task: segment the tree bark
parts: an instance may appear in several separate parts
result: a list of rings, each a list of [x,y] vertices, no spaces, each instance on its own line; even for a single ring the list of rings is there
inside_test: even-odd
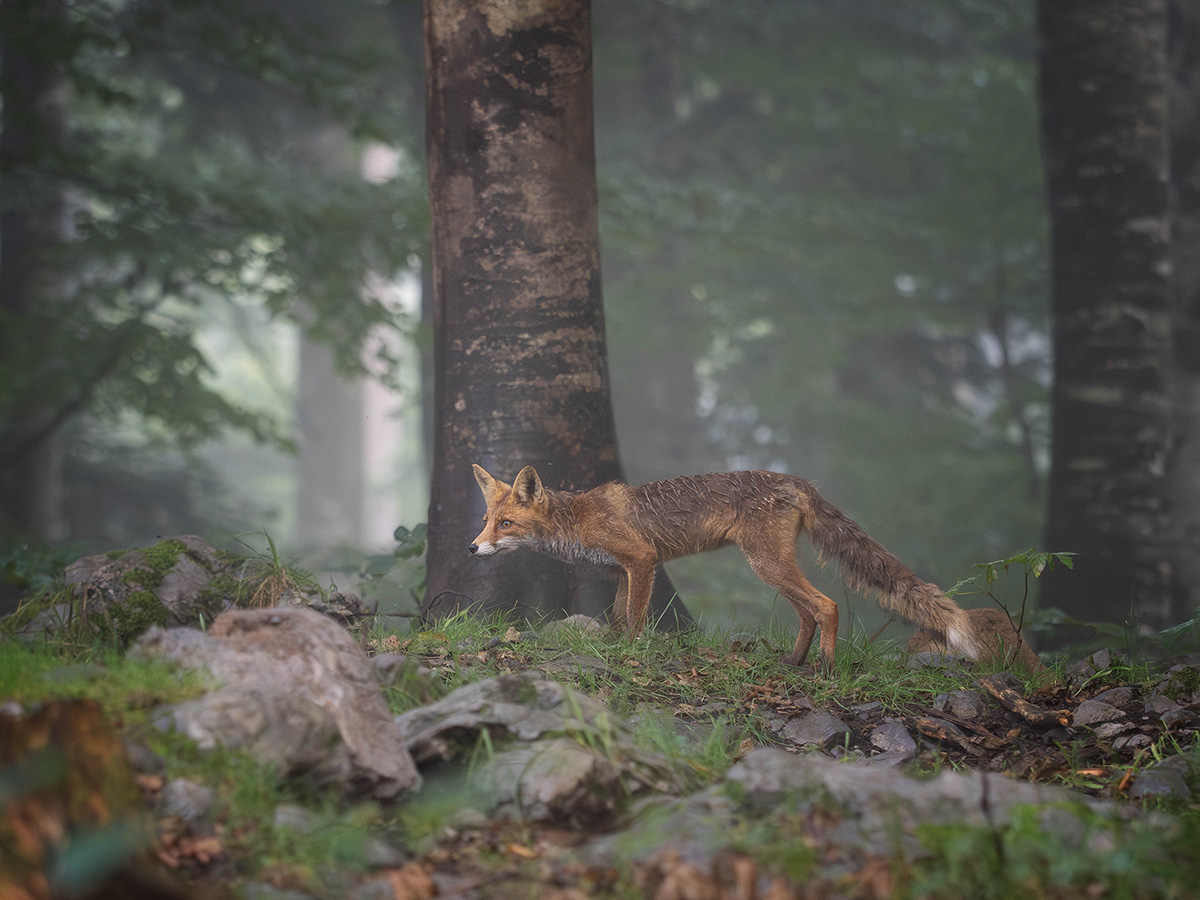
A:
[[[426,0],[427,148],[432,213],[436,432],[430,513],[426,612],[436,617],[460,608],[511,609],[532,617],[567,612],[597,614],[611,605],[616,584],[597,570],[519,552],[484,561],[471,558],[465,549],[478,530],[483,503],[469,466],[476,461],[500,478],[511,479],[523,465],[534,464],[549,488],[587,488],[620,477],[610,396],[600,287],[596,181],[593,144],[590,14],[588,0],[512,0],[476,5],[446,0]],[[651,609],[663,614],[673,591],[661,571]]]
[[[66,132],[66,79],[54,56],[61,13],[56,5],[34,0],[0,0],[0,90],[4,96],[0,124],[0,181],[3,185],[3,204],[0,208],[0,324],[36,314],[48,303],[61,302],[62,280],[54,254],[67,238],[66,204],[61,186],[51,174],[55,156],[61,152]],[[59,428],[53,428],[0,470],[0,516],[22,533],[48,543],[66,538],[63,477],[63,442]],[[54,418],[53,398],[40,397],[16,413],[16,421],[4,423],[0,432],[8,446],[21,446],[23,438],[43,430]]]
[[[1047,549],[1079,553],[1074,571],[1058,568],[1043,579],[1043,603],[1089,621],[1134,622],[1157,628],[1170,620],[1172,581],[1167,503],[1171,440],[1171,393],[1170,217],[1167,191],[1166,0],[1040,0],[1038,5],[1043,143],[1050,200],[1055,372],[1053,395],[1052,456],[1046,527]]]
[[[1171,282],[1175,327],[1175,407],[1176,451],[1170,474],[1170,492],[1173,499],[1172,519],[1176,529],[1174,606],[1171,622],[1183,621],[1200,606],[1200,6],[1192,0],[1169,0],[1168,43],[1171,196],[1172,210]]]

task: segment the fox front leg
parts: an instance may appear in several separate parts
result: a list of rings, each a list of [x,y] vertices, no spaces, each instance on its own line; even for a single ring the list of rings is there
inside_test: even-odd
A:
[[[622,585],[627,585],[627,603],[625,611],[625,631],[629,638],[637,637],[642,630],[652,591],[655,574],[654,562],[645,563],[626,567]]]
[[[619,576],[617,590],[613,605],[612,620],[612,626],[627,631],[628,602],[629,598],[629,578],[623,570]]]

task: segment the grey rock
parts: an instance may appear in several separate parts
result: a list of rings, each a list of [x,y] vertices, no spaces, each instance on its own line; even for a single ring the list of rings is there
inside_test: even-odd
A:
[[[1144,801],[1154,799],[1166,799],[1185,800],[1191,797],[1192,791],[1185,777],[1188,770],[1187,762],[1180,762],[1180,757],[1170,757],[1149,767],[1138,775],[1130,790],[1131,799]]]
[[[824,710],[816,710],[804,714],[789,721],[783,728],[782,735],[789,741],[800,746],[811,746],[827,750],[837,744],[842,744],[850,734],[850,729],[841,720]]]
[[[349,634],[329,618],[302,607],[228,611],[217,618],[207,634],[188,629],[150,629],[130,651],[134,656],[159,657],[205,673],[218,687],[201,697],[173,707],[166,718],[206,750],[216,746],[241,747],[276,765],[284,776],[304,774],[321,784],[337,783],[346,794],[368,794],[384,799],[416,786],[420,779],[391,718],[369,660]]]
[[[1189,710],[1181,709],[1176,709],[1162,714],[1161,719],[1164,725],[1171,728],[1189,725],[1193,723],[1196,719],[1196,715]]]
[[[1125,717],[1125,713],[1121,710],[1102,701],[1093,699],[1082,702],[1075,711],[1072,722],[1073,726],[1090,726],[1102,723],[1112,722]]]
[[[547,674],[565,674],[576,675],[580,674],[605,675],[611,671],[609,666],[599,657],[588,655],[571,655],[546,662],[536,667]]]
[[[1144,704],[1144,710],[1148,713],[1163,716],[1169,713],[1177,711],[1183,708],[1180,703],[1163,694],[1157,694],[1150,697]]]
[[[897,778],[893,770],[830,761],[818,755],[795,756],[771,747],[752,751],[728,772],[726,781],[742,786],[744,801],[752,810],[773,808],[788,796],[813,796],[814,790],[857,819],[860,829],[878,836],[894,833],[897,823],[906,830],[917,823],[990,825],[1007,822],[1014,807],[1021,805],[1079,803],[1097,805],[1085,796],[1056,787],[1022,782],[979,771],[964,773],[945,771],[930,779]]]
[[[668,856],[695,865],[702,873],[717,873],[716,862],[734,835],[752,823],[783,808],[800,817],[822,810],[836,811],[835,824],[811,833],[812,851],[826,858],[862,858],[864,854],[902,855],[911,859],[927,852],[914,835],[918,823],[997,828],[1011,821],[1018,807],[1037,806],[1042,827],[1059,833],[1065,841],[1079,843],[1088,839],[1090,815],[1098,813],[1115,817],[1117,807],[1062,788],[1021,782],[995,774],[944,771],[931,779],[914,779],[899,772],[894,764],[880,765],[872,761],[836,762],[820,754],[791,754],[777,748],[761,748],[750,752],[726,775],[726,782],[685,798],[661,801],[652,816],[639,817],[629,829],[594,840],[581,852],[586,860],[599,864],[643,863]],[[1080,814],[1085,806],[1091,811],[1087,817]]]
[[[206,785],[183,778],[175,778],[165,784],[159,798],[162,814],[169,816],[178,816],[190,825],[207,817],[216,802],[217,795],[214,789]]]
[[[396,900],[396,891],[391,881],[384,879],[374,879],[352,886],[347,895],[348,900]]]
[[[398,868],[406,864],[410,858],[409,854],[396,845],[376,835],[370,835],[366,840],[363,847],[363,861],[368,867],[377,869],[392,868]]]
[[[273,823],[275,827],[286,828],[301,834],[309,834],[317,825],[317,815],[301,805],[290,804],[279,804],[275,809],[273,816]]]
[[[1134,750],[1150,746],[1153,742],[1150,736],[1144,733],[1139,732],[1132,734],[1124,735],[1116,738],[1112,745],[1114,750]]]
[[[1096,736],[1102,740],[1110,740],[1115,738],[1120,735],[1128,733],[1136,728],[1134,724],[1127,721],[1121,721],[1119,722],[1102,722],[1095,725],[1091,726]]]
[[[935,708],[961,719],[970,720],[978,718],[986,712],[988,704],[984,697],[976,691],[968,690],[956,690],[947,694],[938,695],[934,703]]]
[[[1085,659],[1078,662],[1067,669],[1064,674],[1068,684],[1074,687],[1080,687],[1084,685],[1093,677],[1097,674],[1096,668],[1092,665],[1090,661]]]
[[[395,719],[400,735],[417,761],[447,760],[459,755],[461,738],[471,746],[481,730],[502,731],[519,740],[532,741],[549,732],[591,731],[624,726],[602,704],[585,695],[576,693],[534,671],[503,676],[465,685],[436,703],[402,713]]]
[[[595,825],[611,820],[623,795],[620,770],[604,754],[573,739],[564,737],[539,741],[502,752],[494,757],[490,777],[499,805],[513,810],[523,821],[571,823],[579,825]]]
[[[489,824],[490,820],[486,813],[473,807],[460,807],[451,815],[448,824],[451,828],[460,830],[485,828]]]
[[[245,884],[240,887],[241,896],[247,900],[314,900],[313,895],[303,891],[287,888],[280,888],[265,882],[255,882]]]
[[[542,627],[541,633],[543,637],[558,637],[567,632],[574,632],[586,635],[600,635],[606,632],[605,626],[599,619],[581,614],[576,614],[565,618],[548,622]]]
[[[916,742],[904,726],[898,722],[888,722],[879,726],[872,732],[870,740],[872,745],[884,753],[910,756],[916,752],[917,747]]]
[[[126,738],[122,741],[126,756],[131,766],[135,771],[145,773],[162,773],[166,771],[166,759],[139,741],[130,740]]]
[[[630,794],[649,789],[665,792],[679,792],[687,782],[681,769],[663,757],[637,748],[628,725],[596,700],[546,678],[540,672],[530,671],[467,684],[433,704],[410,710],[396,717],[397,730],[414,759],[421,764],[454,759],[473,748],[484,730],[495,745],[511,740],[531,742],[545,736],[575,736],[580,743],[604,747],[606,756],[620,768],[622,788]]]
[[[1097,695],[1092,699],[1114,705],[1122,705],[1130,702],[1134,699],[1135,692],[1132,687],[1124,686],[1109,689]]]

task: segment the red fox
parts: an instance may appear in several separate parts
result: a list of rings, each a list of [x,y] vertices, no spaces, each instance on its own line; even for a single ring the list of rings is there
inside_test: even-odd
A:
[[[529,548],[569,561],[586,561],[616,571],[620,580],[614,604],[614,622],[633,638],[642,631],[657,563],[737,543],[756,575],[790,602],[800,621],[798,640],[783,662],[802,666],[819,624],[821,661],[830,668],[834,663],[838,618],[837,604],[814,587],[797,565],[795,542],[806,531],[822,557],[838,558],[844,579],[853,589],[873,591],[884,607],[941,639],[950,650],[977,660],[992,656],[991,642],[977,635],[968,614],[934,585],[923,581],[801,478],[765,471],[748,471],[680,477],[638,486],[612,483],[579,493],[545,489],[534,467],[524,466],[510,486],[475,464],[474,473],[487,505],[484,528],[468,549],[481,559],[518,548]],[[1020,645],[1020,637],[1009,627],[1008,647]]]

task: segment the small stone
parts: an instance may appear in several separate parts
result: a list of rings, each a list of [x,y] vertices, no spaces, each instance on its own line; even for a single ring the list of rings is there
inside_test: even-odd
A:
[[[1112,746],[1114,750],[1133,750],[1149,746],[1152,742],[1151,738],[1146,734],[1139,732],[1134,734],[1122,736],[1115,739]]]
[[[1183,709],[1169,710],[1160,717],[1164,725],[1171,728],[1185,726],[1195,721],[1196,717],[1191,711]]]
[[[216,800],[216,790],[203,784],[183,778],[174,778],[163,787],[161,795],[162,811],[164,815],[179,817],[188,823],[193,823],[205,817],[211,810]]]
[[[1138,775],[1130,791],[1130,798],[1136,800],[1161,799],[1186,799],[1191,796],[1191,792],[1184,778],[1176,767],[1165,765],[1166,761],[1148,768]]]
[[[1066,670],[1065,675],[1068,684],[1072,686],[1078,687],[1086,684],[1090,679],[1096,675],[1097,671],[1088,660],[1081,660]]]
[[[917,744],[905,727],[900,722],[889,722],[881,725],[872,732],[870,739],[872,745],[884,753],[912,755],[917,750]]]
[[[273,824],[279,828],[287,828],[298,833],[305,834],[312,831],[316,823],[316,815],[309,810],[296,804],[280,804],[274,809]]]
[[[1120,705],[1128,703],[1132,701],[1134,697],[1134,688],[1123,686],[1107,690],[1097,695],[1091,699],[1114,705]]]
[[[378,836],[369,836],[363,848],[363,861],[369,868],[399,868],[409,861],[409,856],[404,850]]]
[[[447,824],[458,831],[467,830],[482,829],[488,826],[489,818],[485,813],[472,807],[461,807],[452,814]]]
[[[790,720],[784,727],[782,733],[787,740],[800,746],[815,746],[821,749],[828,749],[836,744],[843,743],[850,734],[850,730],[841,720],[824,710],[816,710]]]
[[[1111,722],[1125,717],[1125,713],[1119,709],[1107,703],[1097,700],[1086,700],[1077,707],[1073,719],[1073,726],[1088,726],[1106,722]]]
[[[545,625],[542,630],[542,637],[561,637],[564,633],[573,631],[583,635],[599,635],[605,632],[605,626],[598,619],[582,614],[576,614],[560,620],[552,620]]]
[[[349,900],[393,900],[397,896],[396,891],[391,881],[387,879],[376,879],[363,882],[352,887],[347,896]]]
[[[1182,709],[1179,703],[1164,695],[1159,694],[1152,697],[1145,702],[1144,709],[1147,713],[1161,716]]]
[[[938,695],[934,703],[935,708],[961,719],[969,720],[978,718],[984,714],[987,708],[987,702],[978,692],[967,690],[958,690],[945,694]]]
[[[1133,730],[1136,726],[1129,722],[1104,722],[1095,726],[1093,730],[1096,736],[1102,740],[1106,740],[1114,738],[1119,735]]]

